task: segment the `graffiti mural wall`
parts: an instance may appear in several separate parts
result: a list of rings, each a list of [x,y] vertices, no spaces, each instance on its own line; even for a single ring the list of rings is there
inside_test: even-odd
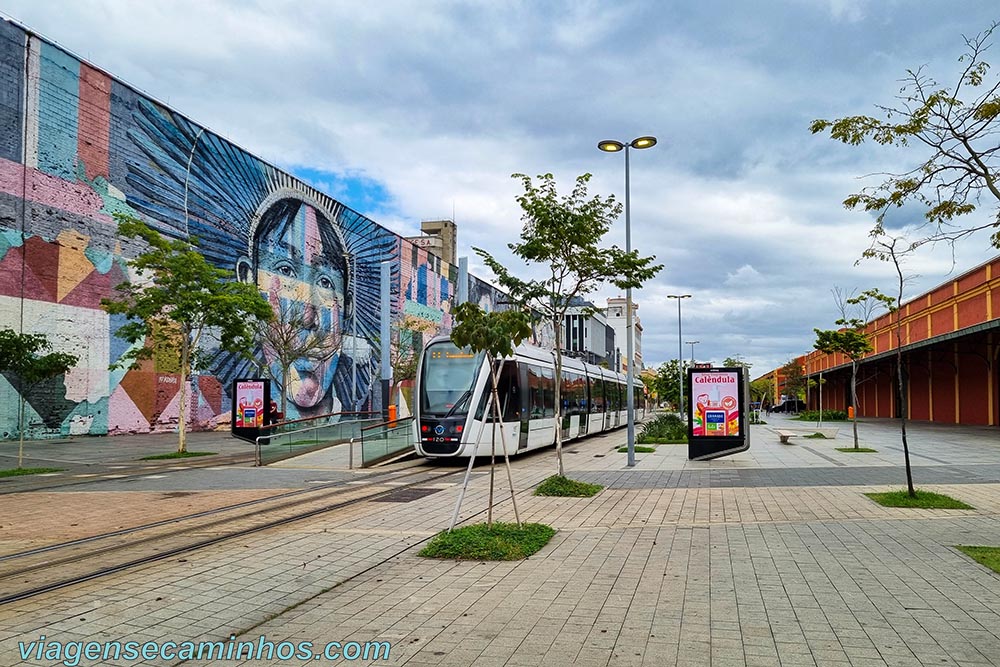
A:
[[[178,417],[179,373],[167,355],[155,356],[136,370],[108,370],[128,347],[114,334],[124,321],[101,310],[100,299],[113,295],[115,285],[130,278],[127,262],[142,249],[118,237],[114,213],[132,214],[170,238],[197,238],[201,252],[213,263],[232,272],[233,279],[255,283],[275,309],[299,308],[308,329],[331,334],[339,341],[336,354],[321,363],[305,359],[296,364],[285,392],[290,418],[353,410],[379,410],[380,265],[390,262],[392,317],[396,328],[403,319],[421,324],[406,340],[419,346],[425,336],[450,330],[457,270],[319,191],[198,126],[185,117],[14,24],[2,22],[0,32],[0,327],[48,335],[57,350],[79,355],[80,363],[70,372],[29,395],[25,431],[28,437],[175,430]],[[207,362],[191,377],[191,428],[210,429],[228,425],[229,388],[234,378],[267,371],[274,361],[256,349],[253,362],[210,349]],[[17,386],[0,374],[0,437],[17,435]],[[480,280],[469,279],[478,297],[495,309],[498,293]]]

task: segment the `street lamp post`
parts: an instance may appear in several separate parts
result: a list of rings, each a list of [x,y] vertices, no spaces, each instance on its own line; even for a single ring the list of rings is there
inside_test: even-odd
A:
[[[678,346],[679,352],[678,356],[680,400],[679,410],[683,416],[686,416],[684,405],[684,388],[682,356],[682,343],[683,339],[682,335],[681,314],[681,300],[685,298],[691,298],[692,294],[684,294],[682,295],[667,295],[667,298],[677,299],[678,307]]]
[[[685,344],[691,345],[691,362],[692,368],[695,362],[694,349],[695,345],[700,343],[700,341],[686,341]]]
[[[633,311],[630,286],[626,291],[627,382],[627,463],[628,467],[635,467],[635,432],[634,409],[634,386]],[[625,151],[625,180],[626,252],[631,254],[630,221],[630,189],[629,152],[631,148],[644,149],[653,147],[658,141],[654,136],[643,136],[626,143],[614,140],[605,140],[598,143],[598,148],[605,152],[616,152]]]

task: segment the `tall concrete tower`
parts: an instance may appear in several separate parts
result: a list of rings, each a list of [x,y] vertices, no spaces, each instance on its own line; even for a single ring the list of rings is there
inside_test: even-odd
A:
[[[454,266],[457,261],[457,229],[455,223],[451,220],[421,221],[421,231],[425,234],[431,236],[435,236],[441,239],[441,243],[440,248],[432,246],[428,248],[431,252],[440,256],[442,260]]]

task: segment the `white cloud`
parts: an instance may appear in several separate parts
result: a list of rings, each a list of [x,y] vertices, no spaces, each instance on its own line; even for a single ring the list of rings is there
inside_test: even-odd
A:
[[[879,262],[854,263],[869,242],[870,216],[842,208],[844,197],[878,181],[859,176],[906,167],[905,153],[876,146],[848,147],[808,132],[810,120],[876,111],[875,104],[891,102],[906,69],[924,65],[944,82],[955,72],[963,38],[986,28],[998,14],[993,0],[969,0],[958,13],[950,4],[836,0],[783,3],[648,3],[644,2],[458,3],[415,0],[367,3],[260,1],[137,3],[120,0],[7,0],[5,12],[249,150],[285,168],[316,170],[318,185],[397,233],[416,235],[420,220],[455,215],[459,228],[459,254],[469,256],[471,272],[490,278],[471,248],[480,245],[504,260],[521,227],[514,173],[554,173],[563,190],[581,173],[592,172],[591,193],[623,195],[624,156],[599,153],[597,140],[655,134],[660,145],[630,154],[632,246],[665,264],[663,272],[635,295],[644,327],[644,359],[653,364],[677,356],[676,304],[666,293],[692,293],[683,305],[683,328],[702,360],[741,354],[761,372],[811,348],[812,328],[828,326],[837,318],[830,288],[893,287],[892,269]],[[953,269],[948,249],[924,249],[912,260],[912,294],[944,281]],[[992,255],[983,236],[960,245],[954,270],[961,272]],[[385,195],[380,201],[351,201],[344,179],[374,181]],[[609,233],[608,242],[624,246],[624,221]],[[610,287],[594,297],[615,296]]]

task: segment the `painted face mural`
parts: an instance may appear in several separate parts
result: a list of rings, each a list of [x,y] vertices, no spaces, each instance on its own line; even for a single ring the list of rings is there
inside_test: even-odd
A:
[[[271,327],[287,326],[289,319],[301,318],[300,338],[319,335],[323,347],[311,356],[298,359],[291,366],[288,385],[282,389],[299,417],[340,411],[342,407],[334,389],[334,379],[340,359],[340,344],[347,308],[348,271],[342,243],[330,220],[310,205],[294,200],[282,200],[267,210],[260,220],[254,240],[256,283],[274,309],[276,320]],[[282,370],[277,358],[264,352],[275,378],[280,378]]]

